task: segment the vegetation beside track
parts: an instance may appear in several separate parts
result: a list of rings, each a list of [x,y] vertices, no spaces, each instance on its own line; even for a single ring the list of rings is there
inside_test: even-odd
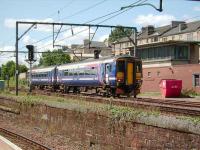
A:
[[[199,135],[200,133],[200,117],[177,115],[173,114],[173,115],[161,113],[158,109],[154,108],[150,109],[145,109],[134,107],[129,107],[113,105],[112,102],[112,98],[110,99],[111,103],[110,104],[100,103],[88,101],[82,98],[70,98],[53,96],[39,95],[27,95],[27,93],[22,93],[21,91],[19,96],[15,96],[15,92],[3,91],[5,92],[0,92],[0,96],[2,96],[8,98],[12,98],[20,102],[24,105],[32,107],[33,106],[39,104],[44,104],[50,106],[56,107],[79,112],[82,113],[93,113],[109,117],[111,119],[111,123],[114,124],[119,121],[128,121],[142,123],[149,125],[156,126],[164,128],[174,129],[186,132],[194,133],[198,132]]]
[[[64,108],[81,112],[90,112],[100,114],[108,114],[112,119],[119,120],[126,120],[130,121],[141,116],[156,116],[160,114],[159,110],[153,109],[155,110],[145,110],[140,108],[136,108],[120,106],[115,106],[110,104],[106,104],[91,102],[85,101],[81,99],[77,99],[69,98],[70,99],[59,97],[54,96],[36,95],[28,95],[25,93],[20,93],[20,95],[15,97],[15,93],[7,91],[3,91],[5,92],[0,92],[0,96],[3,96],[7,98],[11,98],[15,99],[25,105],[30,105],[32,106],[38,104],[49,104],[47,105],[55,106],[60,108]]]

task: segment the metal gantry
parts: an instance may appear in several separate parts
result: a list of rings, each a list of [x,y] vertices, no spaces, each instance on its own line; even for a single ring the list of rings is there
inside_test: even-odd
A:
[[[69,23],[51,22],[35,22],[21,21],[17,21],[16,24],[16,46],[15,44],[16,50],[15,49],[16,57],[16,68],[15,72],[16,80],[16,95],[18,95],[18,83],[19,71],[18,56],[19,52],[23,52],[24,51],[19,51],[19,49],[18,45],[21,38],[26,34],[36,25],[48,25],[52,26],[53,36],[53,42],[52,44],[54,48],[56,40],[58,37],[59,33],[61,33],[61,30],[63,26],[69,26],[71,27],[72,35],[74,34],[73,31],[72,27],[75,26],[88,27],[89,31],[89,48],[90,46],[91,40],[94,38],[94,34],[91,39],[90,34],[90,28],[92,27],[96,27],[95,34],[99,27],[100,28],[112,28],[110,29],[117,28],[122,28],[131,29],[133,32],[133,39],[130,37],[129,37],[133,43],[134,47],[135,47],[134,50],[135,51],[133,54],[137,53],[136,52],[136,48],[137,38],[136,39],[137,33],[137,29],[136,27],[124,26],[105,25],[95,24],[83,24]],[[24,32],[24,33],[19,36],[19,26],[20,24],[29,25],[31,26]],[[60,26],[60,27],[56,33],[55,35],[55,26]]]

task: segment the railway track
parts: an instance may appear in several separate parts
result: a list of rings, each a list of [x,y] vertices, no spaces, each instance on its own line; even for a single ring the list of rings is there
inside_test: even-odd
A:
[[[130,97],[132,98],[127,98],[123,97],[119,99],[120,98],[107,98],[93,94],[89,94],[85,93],[77,94],[67,93],[69,94],[58,93],[54,93],[47,91],[36,91],[35,95],[36,94],[39,94],[51,96],[57,96],[61,97],[72,98],[77,99],[77,97],[81,99],[82,100],[94,102],[110,104],[123,106],[136,107],[140,107],[150,109],[154,108],[158,109],[162,112],[164,112],[176,114],[182,114],[192,116],[200,116],[200,102],[191,102],[182,100],[164,99],[141,98],[136,98]]]
[[[37,89],[32,92],[33,96],[34,94],[36,95],[41,94],[39,95],[56,96],[68,98],[72,98],[76,99],[78,98],[82,100],[94,102],[123,106],[136,107],[148,109],[154,109],[154,108],[164,113],[169,113],[181,115],[182,114],[190,116],[200,116],[200,102],[192,102],[183,100],[171,99],[162,99],[142,98],[134,98],[132,97],[128,98],[124,97],[120,98],[108,98],[96,95],[95,93],[91,94],[85,93],[76,94],[72,93],[64,94],[60,92],[51,92],[47,90],[37,90]],[[22,92],[28,92],[25,90],[21,89]]]
[[[30,139],[21,135],[15,133],[3,128],[0,128],[0,135],[1,135],[9,140],[13,143],[15,144],[24,150],[51,150],[51,149],[45,146]]]

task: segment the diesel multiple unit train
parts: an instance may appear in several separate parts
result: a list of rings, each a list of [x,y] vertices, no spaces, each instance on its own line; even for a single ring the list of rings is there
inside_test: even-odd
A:
[[[92,90],[100,94],[112,96],[116,96],[125,95],[129,96],[132,95],[136,96],[140,92],[140,88],[142,83],[142,62],[140,59],[127,55],[120,56],[105,57],[97,59],[88,59],[83,61],[56,66],[53,66],[45,68],[37,68],[32,70],[31,82],[30,84],[31,88],[38,88],[43,89],[47,88],[55,91],[57,90],[62,91],[65,93],[72,92],[76,93],[77,92],[86,92]]]

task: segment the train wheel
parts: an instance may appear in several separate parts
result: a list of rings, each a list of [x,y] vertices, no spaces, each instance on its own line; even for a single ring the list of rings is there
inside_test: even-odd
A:
[[[77,87],[73,87],[73,93],[77,93],[78,90]]]
[[[112,89],[111,92],[113,97],[115,98],[116,96],[116,89]]]

